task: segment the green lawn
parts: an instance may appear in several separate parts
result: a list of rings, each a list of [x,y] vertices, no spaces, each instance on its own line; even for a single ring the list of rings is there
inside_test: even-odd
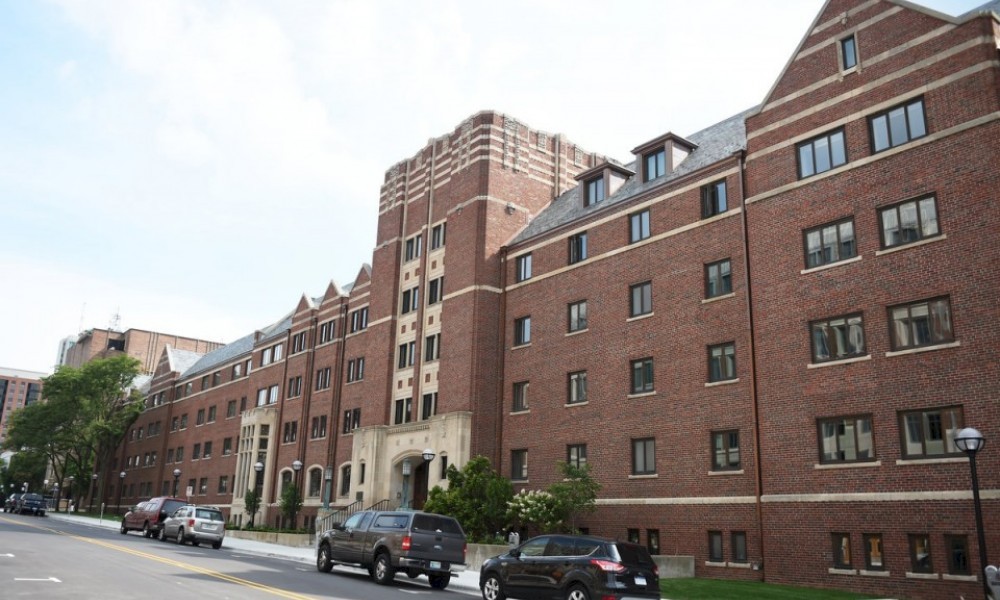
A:
[[[698,578],[682,578],[678,579],[660,579],[661,595],[670,600],[853,600],[873,598],[875,597],[837,590],[825,590],[810,588],[742,581],[719,580]]]

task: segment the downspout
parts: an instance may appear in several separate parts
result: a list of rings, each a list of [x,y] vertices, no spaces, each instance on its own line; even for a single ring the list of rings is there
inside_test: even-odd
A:
[[[312,394],[312,376],[315,366],[315,355],[318,338],[318,319],[315,312],[310,319],[310,326],[307,330],[312,337],[312,346],[306,363],[307,367],[303,379],[304,389],[301,390],[300,399],[302,403],[301,415],[301,427],[298,452],[300,460],[305,463],[306,453],[307,428],[309,423]],[[299,487],[299,494],[304,503],[305,496],[303,490]],[[303,464],[303,469],[308,468],[307,464]],[[303,474],[303,479],[307,475]]]
[[[741,212],[744,278],[746,289],[745,299],[750,341],[750,388],[752,415],[754,453],[755,457],[754,464],[755,504],[757,527],[758,552],[760,557],[759,570],[762,581],[766,581],[764,566],[764,531],[762,509],[762,463],[760,449],[760,417],[758,400],[755,331],[752,298],[752,288],[750,270],[748,223],[746,197],[746,150],[740,150],[737,154],[739,165],[739,176]]]
[[[499,471],[501,465],[502,449],[504,404],[505,378],[506,336],[506,296],[507,266],[508,246],[502,246],[499,253],[501,278],[500,285],[500,300],[499,323],[500,328],[499,341],[499,356],[498,363],[499,373],[497,379],[496,405],[494,454],[493,459],[494,470]]]
[[[282,377],[279,382],[278,412],[276,426],[276,431],[269,439],[269,445],[274,445],[272,442],[275,438],[280,439],[283,434],[283,411],[286,399],[280,398],[280,392],[283,388],[286,394],[288,389],[283,385],[287,381],[288,369],[288,360],[291,349],[291,324],[285,336],[283,354],[284,358],[282,368]],[[277,496],[278,482],[277,475],[278,465],[277,457],[280,450],[280,440],[279,442],[274,454],[275,458],[270,466],[272,483],[271,492],[272,504],[277,504],[279,500]],[[296,477],[293,473],[293,485],[297,486]]]
[[[348,313],[349,299],[342,299],[340,310],[340,329],[337,367],[335,371],[336,375],[336,382],[334,386],[334,395],[332,400],[331,431],[328,437],[328,463],[326,467],[329,471],[324,473],[325,488],[323,502],[325,508],[329,508],[332,492],[337,456],[337,447],[342,436],[339,418],[341,411],[343,376],[345,365],[344,358],[346,354],[346,340],[348,328]],[[326,474],[330,475],[328,480]]]

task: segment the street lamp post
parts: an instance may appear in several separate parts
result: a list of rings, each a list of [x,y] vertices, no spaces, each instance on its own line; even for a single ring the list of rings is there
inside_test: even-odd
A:
[[[92,512],[93,506],[93,499],[97,492],[97,483],[98,477],[97,473],[92,473],[91,479],[92,481],[91,492],[89,502],[88,512]]]
[[[70,474],[69,478],[69,487],[67,495],[68,503],[69,505],[73,505],[74,501],[73,492],[74,494],[74,490],[75,476]],[[57,513],[58,511],[58,502],[57,504]]]
[[[179,468],[175,468],[172,473],[174,478],[172,496],[176,497],[178,493],[178,486],[179,478],[181,474],[181,470]]]
[[[986,599],[990,600],[991,596],[990,586],[986,576],[985,570],[988,564],[987,560],[986,541],[982,513],[976,464],[976,454],[985,446],[985,439],[979,431],[971,427],[967,427],[959,431],[954,444],[969,457],[976,524],[979,548],[980,568],[979,577],[982,581]]]
[[[59,511],[59,507],[61,496],[61,490],[58,482],[53,484],[53,490],[55,497],[55,512],[58,513]]]
[[[299,501],[299,474],[303,466],[301,461],[296,459],[292,464],[292,468],[294,472],[293,485],[294,497],[293,499],[291,523],[291,529],[296,529],[297,508]]]
[[[425,473],[426,477],[425,484],[425,491],[424,504],[426,501],[429,496],[430,486],[429,488],[430,476],[430,464],[436,456],[435,451],[430,448],[425,448],[422,453],[422,457],[425,463]]]
[[[124,485],[124,480],[126,476],[126,472],[122,470],[119,474],[120,482],[119,486],[118,503],[117,501],[118,511],[121,513],[121,504]]]
[[[401,504],[400,508],[404,509],[409,508],[409,501],[408,497],[409,493],[409,480],[411,473],[411,462],[409,458],[404,458],[401,465],[402,476],[403,480]]]
[[[263,462],[259,461],[254,464],[255,475],[253,491],[257,498],[257,506],[259,510],[261,500],[260,497],[259,488],[261,484],[261,475],[264,468]],[[251,513],[249,526],[253,529],[255,517],[257,510],[255,510]]]

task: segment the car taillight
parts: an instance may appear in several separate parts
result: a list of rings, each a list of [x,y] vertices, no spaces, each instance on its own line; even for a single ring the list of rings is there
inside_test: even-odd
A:
[[[463,562],[468,562],[465,560],[467,557],[467,544],[463,544]]]
[[[195,521],[193,518],[188,520],[188,526],[190,527],[194,527],[195,525]]]
[[[404,536],[402,539],[402,550],[404,551],[408,551],[411,549],[411,545],[412,541],[410,536]]]
[[[658,569],[658,565],[654,564],[652,568],[653,573],[658,577],[659,576]]]
[[[621,564],[613,561],[596,559],[591,559],[590,563],[598,567],[605,572],[621,573],[626,571],[626,568]]]

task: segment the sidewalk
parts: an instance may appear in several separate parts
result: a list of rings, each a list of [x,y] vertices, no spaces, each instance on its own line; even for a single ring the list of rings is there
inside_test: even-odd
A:
[[[223,543],[223,547],[237,552],[260,556],[264,556],[313,565],[315,561],[315,548],[309,547],[293,547],[257,541],[227,537]],[[478,565],[469,565],[465,571],[453,575],[449,588],[479,594],[479,574]],[[101,521],[92,517],[72,514],[48,512],[47,516],[57,520],[71,521],[77,523],[90,526],[117,530],[121,524],[117,521],[105,519]],[[363,569],[336,565],[335,570],[351,570],[358,573],[366,573]],[[417,582],[426,582],[426,578],[417,578]],[[136,532],[129,535],[142,535]]]

